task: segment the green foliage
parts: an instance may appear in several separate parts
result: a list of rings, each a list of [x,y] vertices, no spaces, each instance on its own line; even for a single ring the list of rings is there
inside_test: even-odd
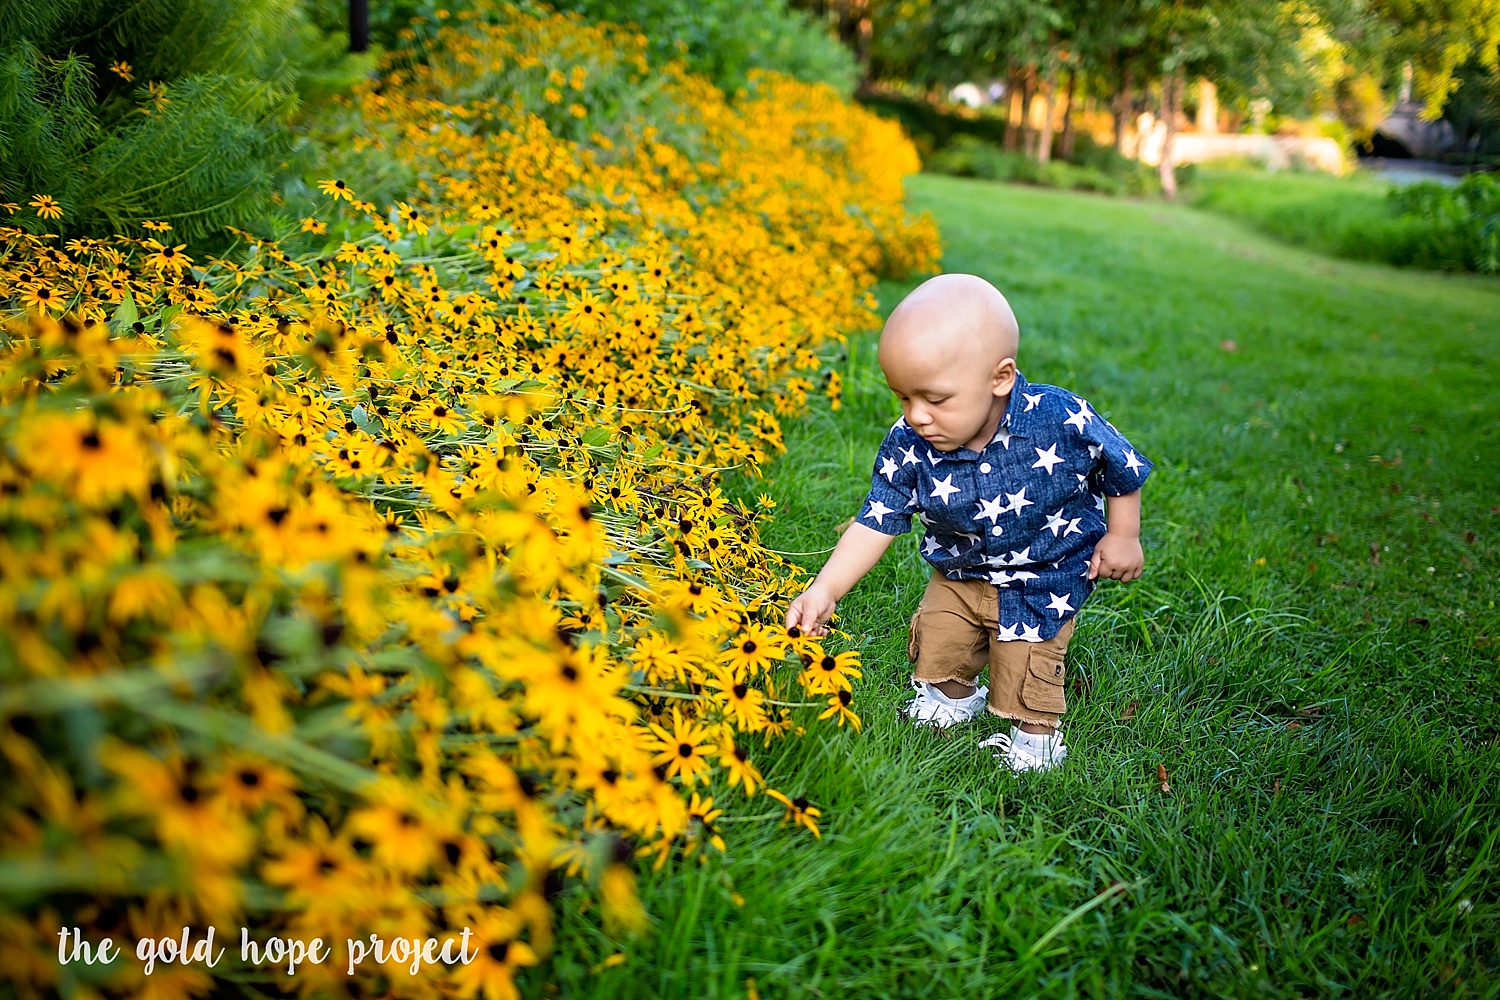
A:
[[[751,68],[771,68],[803,81],[827,83],[846,96],[853,92],[857,74],[852,56],[822,26],[800,12],[789,9],[783,0],[558,0],[557,9],[577,11],[589,20],[638,25],[650,40],[653,60],[684,59],[692,70],[707,76],[729,94],[742,87]]]
[[[42,0],[30,5],[6,5],[0,16],[0,98],[0,200],[20,206],[13,222],[31,229],[65,233],[140,232],[142,221],[171,223],[175,238],[194,241],[219,233],[224,225],[249,223],[268,202],[275,174],[292,145],[287,125],[302,96],[318,96],[345,87],[370,66],[369,59],[346,59],[343,39],[322,32],[305,17],[299,0],[138,0],[124,7],[109,0]],[[64,211],[61,220],[36,217],[27,203],[38,194],[54,197]]]
[[[1418,190],[1409,194],[1367,177],[1342,178],[1310,173],[1231,170],[1220,167],[1201,170],[1189,196],[1194,205],[1246,221],[1273,236],[1337,256],[1414,268],[1453,270],[1486,270],[1497,240],[1495,178],[1473,174],[1463,185],[1464,194],[1434,185],[1417,185]]]
[[[1468,175],[1456,188],[1428,182],[1394,190],[1389,195],[1392,206],[1404,216],[1415,216],[1427,222],[1440,237],[1452,257],[1463,268],[1491,274],[1500,272],[1500,177],[1491,174],[1476,173]]]
[[[1076,164],[1054,159],[1043,165],[1019,153],[1009,152],[971,135],[960,135],[949,145],[932,155],[923,166],[930,172],[1072,190],[1090,191],[1114,195],[1142,195],[1160,192],[1155,171],[1143,165],[1116,155],[1113,159],[1097,153],[1092,163]]]
[[[896,119],[924,152],[944,147],[958,136],[967,135],[999,144],[1004,140],[1005,125],[1004,120],[992,114],[960,114],[923,100],[914,99],[887,91],[860,96],[860,102],[882,116]]]

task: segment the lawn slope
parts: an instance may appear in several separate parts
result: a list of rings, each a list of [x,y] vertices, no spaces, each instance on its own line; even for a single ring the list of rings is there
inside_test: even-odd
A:
[[[911,181],[913,208],[933,211],[945,236],[944,270],[981,273],[1009,295],[1022,326],[1021,366],[1027,377],[1084,394],[1158,464],[1145,492],[1146,575],[1138,584],[1102,586],[1078,620],[1066,730],[1074,756],[1061,773],[1011,778],[973,748],[994,727],[983,719],[945,736],[899,726],[894,709],[906,695],[905,630],[928,574],[909,535],[839,607],[867,669],[857,695],[867,728],[773,748],[769,770],[805,775],[800,792],[823,810],[821,843],[769,821],[733,825],[726,854],[644,880],[654,935],[619,947],[564,916],[558,953],[534,975],[570,996],[765,997],[1165,995],[1493,995],[1500,981],[1500,640],[1500,460],[1500,283],[1334,261],[1273,243],[1230,221],[1187,208],[923,176]],[[743,492],[767,491],[781,503],[770,542],[816,568],[865,493],[877,444],[898,412],[865,337],[850,342],[843,408],[788,427],[789,454]],[[880,303],[887,312],[907,287],[887,286]]]

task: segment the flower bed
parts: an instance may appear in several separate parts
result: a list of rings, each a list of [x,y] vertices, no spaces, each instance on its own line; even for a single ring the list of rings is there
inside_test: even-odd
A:
[[[349,101],[347,143],[313,210],[287,233],[244,237],[237,252],[201,262],[163,237],[58,240],[4,228],[0,292],[13,314],[0,365],[0,749],[12,778],[0,791],[0,956],[26,993],[87,985],[109,992],[206,993],[214,976],[311,991],[505,997],[515,973],[550,948],[550,891],[571,876],[596,885],[608,930],[643,927],[630,856],[690,856],[723,843],[716,822],[728,796],[774,795],[787,817],[817,834],[818,809],[795,794],[796,775],[761,775],[755,749],[810,725],[859,725],[852,694],[859,658],[778,626],[799,571],[758,541],[767,509],[725,499],[715,473],[732,466],[758,467],[782,448],[778,419],[840,389],[825,357],[844,331],[874,324],[869,289],[878,273],[933,267],[935,231],[902,215],[900,180],[917,162],[901,133],[820,88],[762,74],[734,102],[674,66],[653,72],[635,35],[498,8],[413,34],[420,44]],[[212,974],[201,967],[57,964],[59,928],[125,943],[213,926],[231,949]],[[392,950],[345,970],[346,938],[456,938],[467,927],[472,962],[410,969]],[[331,944],[334,960],[287,975],[238,963],[238,930]],[[378,206],[359,197],[366,186],[393,195]]]

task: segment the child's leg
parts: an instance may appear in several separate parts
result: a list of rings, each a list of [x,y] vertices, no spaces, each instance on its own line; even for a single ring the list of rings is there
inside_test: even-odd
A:
[[[990,635],[988,712],[1015,721],[1023,732],[1049,735],[1054,732],[1061,714],[1066,710],[1064,657],[1075,624],[1070,618],[1053,638],[1043,642],[1001,641]]]
[[[935,571],[911,621],[908,654],[913,666],[913,679],[930,684],[952,699],[972,695],[989,659],[988,647],[993,628],[985,625],[986,617],[993,617],[996,598],[993,585],[979,581],[953,581]]]

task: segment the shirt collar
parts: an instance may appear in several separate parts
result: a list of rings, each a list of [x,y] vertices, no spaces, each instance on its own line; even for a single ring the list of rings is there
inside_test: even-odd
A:
[[[991,443],[1000,438],[1002,429],[1008,429],[1011,435],[1025,437],[1030,436],[1031,418],[1028,414],[1029,408],[1022,396],[1030,384],[1018,369],[1014,384],[1009,397],[1006,411]]]

